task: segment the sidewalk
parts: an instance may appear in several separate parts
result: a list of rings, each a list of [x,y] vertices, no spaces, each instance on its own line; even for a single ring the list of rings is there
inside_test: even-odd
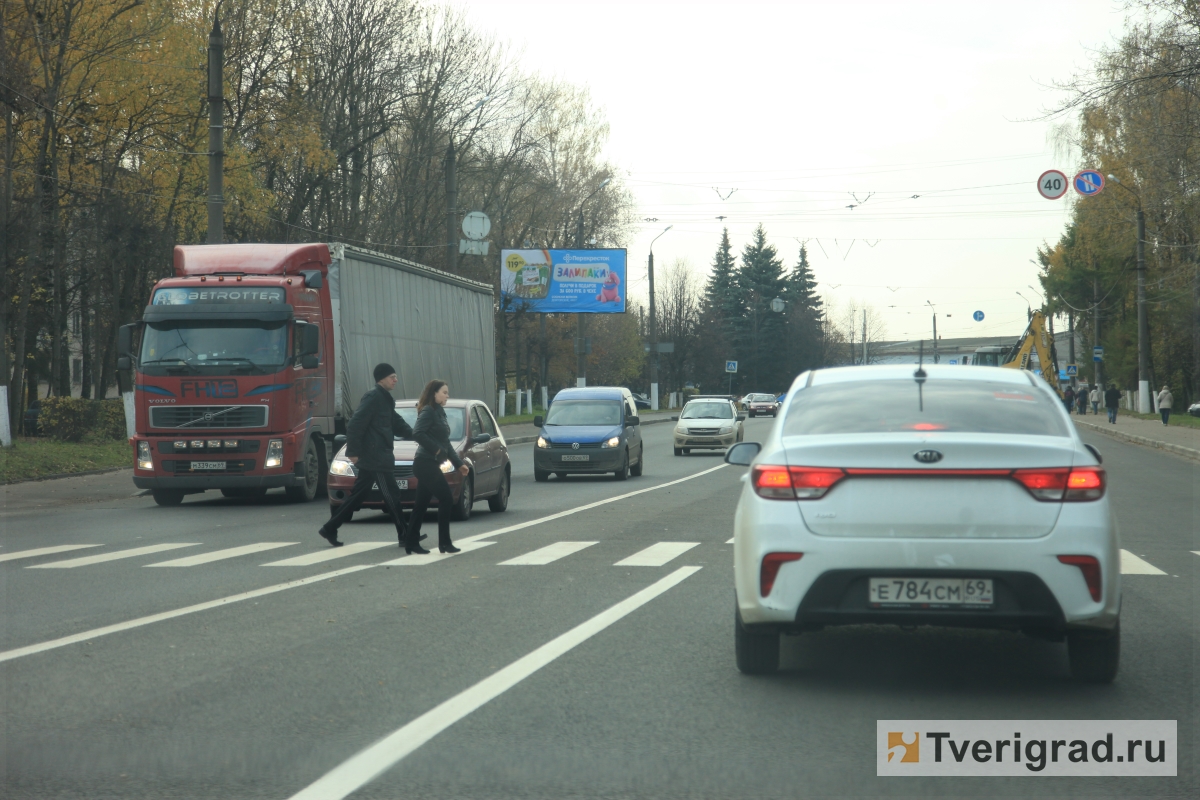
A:
[[[1082,416],[1073,414],[1071,418],[1078,426],[1110,436],[1117,439],[1164,450],[1186,458],[1200,461],[1200,429],[1178,425],[1163,426],[1159,421],[1141,419],[1119,414],[1116,425],[1107,422],[1107,417],[1103,415],[1092,415]]]

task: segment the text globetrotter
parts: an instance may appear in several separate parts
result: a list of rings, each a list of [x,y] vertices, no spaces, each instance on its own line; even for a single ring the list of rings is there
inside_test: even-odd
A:
[[[1098,194],[1103,190],[1105,183],[1104,175],[1100,171],[1090,169],[1081,171],[1074,178],[1073,183],[1075,188],[1078,193],[1084,196],[1093,196]]]
[[[1044,198],[1053,200],[1061,198],[1066,194],[1069,184],[1065,173],[1058,170],[1048,170],[1039,177],[1037,184],[1038,191]]]

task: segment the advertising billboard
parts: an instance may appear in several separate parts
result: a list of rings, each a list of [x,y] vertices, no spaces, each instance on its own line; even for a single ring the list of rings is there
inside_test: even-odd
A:
[[[627,255],[625,249],[504,249],[501,253],[501,293],[507,309],[549,313],[624,313],[626,309],[626,275]]]

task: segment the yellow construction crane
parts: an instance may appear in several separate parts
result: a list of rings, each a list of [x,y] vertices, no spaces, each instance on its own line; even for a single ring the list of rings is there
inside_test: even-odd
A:
[[[1030,369],[1031,354],[1037,353],[1041,374],[1047,383],[1058,393],[1058,373],[1052,340],[1047,331],[1045,315],[1040,311],[1035,311],[1025,331],[1015,346],[1007,348],[993,346],[977,348],[973,363],[977,365],[987,365],[1018,369]]]

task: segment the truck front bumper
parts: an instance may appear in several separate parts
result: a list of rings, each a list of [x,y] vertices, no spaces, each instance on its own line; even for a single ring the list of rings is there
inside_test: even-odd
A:
[[[197,490],[232,488],[270,488],[299,486],[304,484],[304,476],[286,472],[268,475],[231,475],[227,474],[193,475],[179,477],[141,476],[135,475],[133,479],[136,487],[140,489],[164,489]]]

